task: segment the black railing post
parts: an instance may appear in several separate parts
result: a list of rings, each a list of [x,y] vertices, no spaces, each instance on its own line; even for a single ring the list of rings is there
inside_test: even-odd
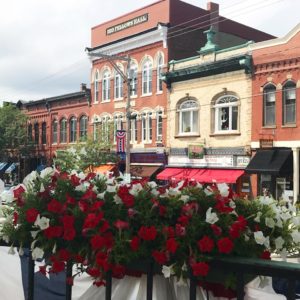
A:
[[[196,293],[197,281],[191,272],[190,279],[190,283],[189,294],[190,298],[188,299],[192,300],[196,300]]]
[[[242,271],[238,271],[237,274],[237,300],[243,300],[244,298],[244,288],[245,284],[244,279],[244,273]]]
[[[112,275],[111,271],[108,271],[106,274],[106,281],[105,296],[105,300],[111,300],[112,292]]]
[[[154,271],[153,273],[154,266],[153,262],[150,262],[148,267],[147,270],[147,298],[145,299],[150,300],[152,300],[153,290],[153,275]]]
[[[28,259],[28,289],[27,300],[34,300],[34,273],[35,263],[33,259],[32,258],[32,252],[33,251],[29,250]]]
[[[72,269],[73,265],[71,261],[68,261],[66,265],[66,300],[71,300],[72,298],[72,284],[71,280],[72,276]]]
[[[288,287],[287,296],[287,300],[293,300],[295,299],[296,291],[296,281],[293,279],[288,279]]]

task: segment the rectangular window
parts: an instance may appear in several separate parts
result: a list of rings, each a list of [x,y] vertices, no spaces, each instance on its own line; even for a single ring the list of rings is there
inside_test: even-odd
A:
[[[162,112],[158,112],[157,115],[157,120],[156,118],[157,124],[157,132],[156,130],[157,141],[162,141],[162,135],[163,125],[162,116]]]
[[[264,125],[266,126],[270,126],[275,125],[275,91],[273,92],[270,91],[264,94],[265,99],[264,100]]]
[[[296,90],[294,89],[288,89],[284,91],[284,117],[284,124],[295,124],[296,122]]]
[[[52,143],[55,144],[57,143],[57,138],[58,130],[57,121],[54,121],[52,124]]]
[[[46,144],[46,124],[44,121],[42,124],[42,138],[41,136],[42,140],[42,144]]]

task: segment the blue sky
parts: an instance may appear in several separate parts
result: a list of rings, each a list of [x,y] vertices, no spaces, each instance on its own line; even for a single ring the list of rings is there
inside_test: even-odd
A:
[[[98,0],[12,0],[1,3],[0,22],[0,101],[34,100],[63,94],[79,90],[80,83],[90,83],[90,62],[84,50],[86,46],[90,45],[90,32],[91,27],[156,1],[152,0],[112,0],[108,1]],[[220,4],[220,12],[223,16],[264,31],[279,37],[283,36],[299,23],[300,0],[214,0]],[[186,0],[184,1],[206,9],[207,0]]]

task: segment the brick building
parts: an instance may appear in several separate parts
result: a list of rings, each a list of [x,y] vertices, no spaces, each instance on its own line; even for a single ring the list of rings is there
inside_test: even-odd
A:
[[[178,0],[160,0],[152,4],[91,28],[91,47],[86,49],[92,60],[91,81],[92,100],[91,107],[91,124],[96,132],[99,127],[104,128],[110,123],[114,124],[114,137],[116,130],[126,128],[126,100],[127,90],[119,71],[102,55],[130,57],[130,66],[127,66],[127,62],[116,58],[112,60],[122,72],[126,73],[128,68],[131,77],[130,106],[130,120],[131,162],[132,166],[138,167],[140,177],[148,176],[167,162],[167,119],[168,103],[167,88],[162,82],[162,74],[168,70],[168,61],[194,56],[206,42],[205,31],[212,27],[217,32],[215,39],[218,49],[226,48],[244,43],[250,40],[259,41],[270,39],[272,36],[220,16],[218,4],[208,2],[206,10]]]
[[[40,100],[27,102],[23,101],[18,101],[17,106],[29,117],[28,124],[28,138],[34,142],[35,148],[31,156],[22,160],[20,174],[22,177],[31,171],[46,165],[51,165],[56,150],[62,149],[71,144],[76,142],[87,135],[89,130],[88,126],[90,110],[90,101],[91,103],[90,91],[85,84],[81,84],[81,91],[49,98],[45,98]]]
[[[300,85],[300,52],[299,48],[300,40],[300,24],[283,37],[251,45],[254,67],[252,95],[253,109],[251,146],[253,150],[253,157],[247,169],[248,173],[252,173],[253,185],[255,193],[260,194],[264,191],[269,192],[278,200],[284,193],[296,202],[299,196],[299,158],[300,136],[300,112],[297,102],[300,97],[300,93],[299,89]]]

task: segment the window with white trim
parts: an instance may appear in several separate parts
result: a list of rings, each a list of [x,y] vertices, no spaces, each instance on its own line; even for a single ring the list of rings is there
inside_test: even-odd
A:
[[[88,118],[87,116],[83,116],[80,118],[79,125],[79,136],[81,141],[83,141],[87,139],[87,130],[88,122]]]
[[[151,112],[147,112],[142,114],[142,142],[151,142],[152,140],[152,114]]]
[[[119,99],[123,98],[123,81],[122,77],[120,73],[116,72],[114,82],[114,95],[115,99]]]
[[[99,99],[99,75],[98,70],[95,74],[94,83],[94,103],[98,103]]]
[[[130,68],[130,74],[128,74],[128,75],[130,79],[130,94],[131,96],[135,96],[137,95],[137,91],[138,75],[138,68],[136,64],[132,64]]]
[[[163,66],[164,63],[162,54],[160,54],[157,61],[157,92],[161,92],[163,88],[162,84],[163,84],[162,78]]]
[[[102,101],[106,101],[110,100],[110,73],[107,69],[105,72],[104,70],[102,81]]]
[[[114,139],[114,144],[116,141],[116,136],[117,130],[122,130],[123,128],[123,119],[122,115],[117,115],[115,116],[114,117],[114,131],[113,135]]]
[[[162,141],[163,129],[163,124],[162,111],[158,111],[157,113],[156,111],[156,140],[158,141]]]
[[[77,136],[77,121],[76,117],[72,117],[69,122],[69,127],[70,125],[69,130],[70,133],[69,138],[69,142],[72,143],[76,142]]]
[[[58,133],[58,124],[57,120],[53,120],[52,125],[52,144],[56,144],[57,143]]]
[[[130,122],[130,139],[131,143],[133,143],[137,142],[138,133],[137,122],[137,113],[136,115],[135,113],[131,115]]]
[[[94,141],[98,141],[100,137],[100,133],[101,123],[99,121],[95,121],[93,125],[93,137]]]
[[[181,103],[178,110],[179,114],[179,134],[181,135],[198,134],[199,132],[199,122],[198,118],[199,114],[199,106],[197,102],[197,101],[189,99]]]
[[[104,142],[108,142],[110,139],[110,124],[111,120],[109,116],[104,116],[103,118],[102,116],[101,129],[101,140]]]
[[[67,121],[64,117],[62,120],[61,118],[60,125],[60,143],[66,143],[67,141]]]
[[[238,99],[236,96],[230,95],[225,95],[217,99],[214,106],[215,114],[215,132],[220,132],[237,131],[238,129]]]
[[[288,81],[283,87],[283,123],[284,125],[289,124],[295,124],[296,122],[296,84],[292,81]]]
[[[149,59],[145,61],[142,67],[142,94],[144,95],[151,94],[152,92],[152,63]]]
[[[266,126],[271,126],[275,125],[275,120],[276,120],[275,116],[276,108],[276,87],[272,84],[270,84],[265,87],[264,86],[263,95],[263,125]]]

